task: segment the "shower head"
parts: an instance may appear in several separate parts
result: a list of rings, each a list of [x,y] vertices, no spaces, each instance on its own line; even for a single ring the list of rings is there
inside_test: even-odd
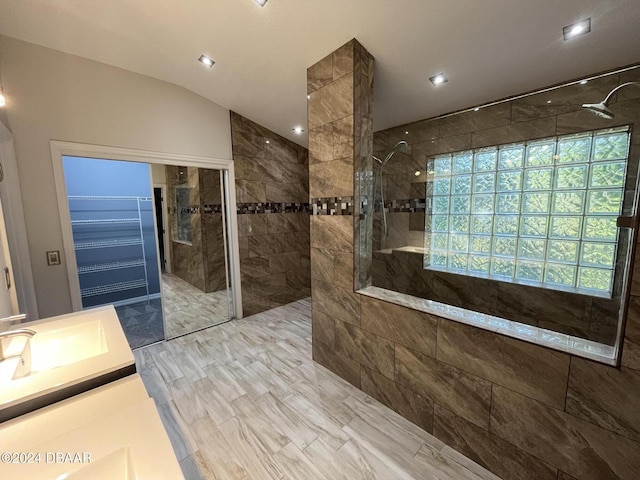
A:
[[[616,116],[610,109],[608,105],[611,98],[615,92],[624,87],[632,85],[640,86],[640,82],[628,82],[620,85],[616,87],[607,95],[603,101],[598,103],[592,104],[583,104],[582,107],[605,119],[612,119]]]
[[[615,115],[608,107],[608,105],[604,102],[593,104],[583,104],[582,107],[603,118],[608,119],[614,119]]]
[[[397,153],[403,151],[407,148],[408,145],[406,141],[399,141],[392,149],[387,155],[384,160],[380,160],[380,159],[374,156],[373,157],[375,160],[383,166]]]

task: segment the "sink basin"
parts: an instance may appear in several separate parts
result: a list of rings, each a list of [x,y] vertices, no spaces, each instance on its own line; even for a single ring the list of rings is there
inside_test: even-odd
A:
[[[133,460],[129,446],[118,449],[68,475],[69,476],[62,475],[56,480],[111,480],[115,479],[122,480],[138,480],[134,470]]]
[[[0,445],[11,446],[10,451],[38,453],[42,456],[39,463],[0,463],[0,479],[56,480],[132,480],[183,479],[180,468],[153,401],[148,395],[138,374],[134,374],[0,424]],[[55,452],[76,456],[71,460],[55,461]]]
[[[37,333],[31,337],[13,337],[10,344],[3,343],[5,360],[0,361],[0,422],[6,420],[130,374],[135,373],[134,359],[113,307],[108,306],[23,324]]]

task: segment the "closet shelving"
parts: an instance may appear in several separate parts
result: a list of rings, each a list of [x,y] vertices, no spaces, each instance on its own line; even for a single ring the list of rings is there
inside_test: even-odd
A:
[[[142,219],[142,212],[145,202],[152,202],[152,197],[128,196],[68,196],[72,228],[78,268],[83,306],[94,306],[109,303],[126,304],[130,298],[139,301],[142,296],[149,300],[149,284],[147,260],[145,250],[145,236]]]

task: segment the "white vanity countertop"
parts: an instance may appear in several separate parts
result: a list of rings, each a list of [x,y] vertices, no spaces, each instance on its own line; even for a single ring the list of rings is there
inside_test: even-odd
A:
[[[28,454],[12,463],[12,458],[4,456],[0,466],[0,478],[57,479],[91,478],[95,480],[115,478],[113,472],[128,469],[130,477],[118,474],[118,478],[134,478],[138,480],[183,479],[180,468],[153,401],[148,396],[139,375],[135,374],[6,422],[0,425],[0,451]],[[4,463],[9,458],[10,462]]]
[[[107,306],[21,324],[15,327],[35,330],[36,334],[30,339],[34,374],[0,382],[0,409],[8,407],[118,370],[134,364],[135,361],[113,306]]]

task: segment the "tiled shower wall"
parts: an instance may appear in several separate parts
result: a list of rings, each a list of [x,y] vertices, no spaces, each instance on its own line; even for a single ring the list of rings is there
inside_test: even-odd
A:
[[[621,368],[610,367],[358,294],[353,292],[354,217],[350,215],[312,215],[311,222],[313,322],[313,358],[342,377],[504,479],[551,480],[578,480],[637,479],[640,468],[640,335],[640,297],[631,297]],[[356,140],[351,155],[342,151],[343,144],[335,146],[337,135],[323,135],[323,126],[332,125],[350,116],[356,126],[368,124],[367,109],[354,105],[362,101],[363,79],[361,61],[366,51],[354,40],[308,69],[310,155],[313,168],[315,159],[324,158],[322,151],[340,151],[341,158],[352,158],[352,166],[367,150]],[[334,197],[331,183],[325,181],[318,196]],[[575,112],[578,121],[593,122],[588,113]],[[360,130],[354,127],[354,139],[360,139]],[[348,196],[354,193],[341,190],[340,195]],[[311,189],[316,187],[312,170]]]
[[[306,297],[310,295],[309,227],[309,181],[308,150],[235,113],[231,112],[232,145],[236,176],[240,254],[240,261],[244,316],[273,308]]]
[[[192,167],[166,166],[166,175],[168,186],[169,224],[166,229],[170,236],[172,267],[172,273],[204,292],[208,293],[226,289],[227,284],[225,267],[221,203],[220,172],[216,170],[200,169]],[[192,235],[191,245],[175,241],[175,189],[176,185],[188,185],[190,189],[189,194]]]
[[[385,202],[394,204],[388,214],[389,236],[382,242],[381,213],[375,213],[374,254],[373,285],[458,306],[610,345],[615,344],[619,298],[612,300],[443,272],[423,269],[421,253],[391,252],[387,249],[410,245],[422,247],[424,243],[426,174],[427,157],[439,154],[563,135],[590,130],[600,130],[615,126],[631,125],[632,133],[628,180],[627,206],[632,203],[637,167],[637,159],[640,155],[640,134],[636,128],[640,113],[635,105],[640,93],[632,88],[620,92],[614,108],[618,114],[614,120],[608,121],[581,111],[581,103],[600,101],[612,89],[620,83],[640,80],[640,72],[635,70],[591,80],[586,85],[576,84],[479,109],[432,120],[423,120],[374,133],[374,152],[381,157],[400,140],[408,141],[409,149],[395,156],[384,168]],[[412,205],[422,205],[421,212],[408,211]],[[379,251],[383,242],[387,250]]]

